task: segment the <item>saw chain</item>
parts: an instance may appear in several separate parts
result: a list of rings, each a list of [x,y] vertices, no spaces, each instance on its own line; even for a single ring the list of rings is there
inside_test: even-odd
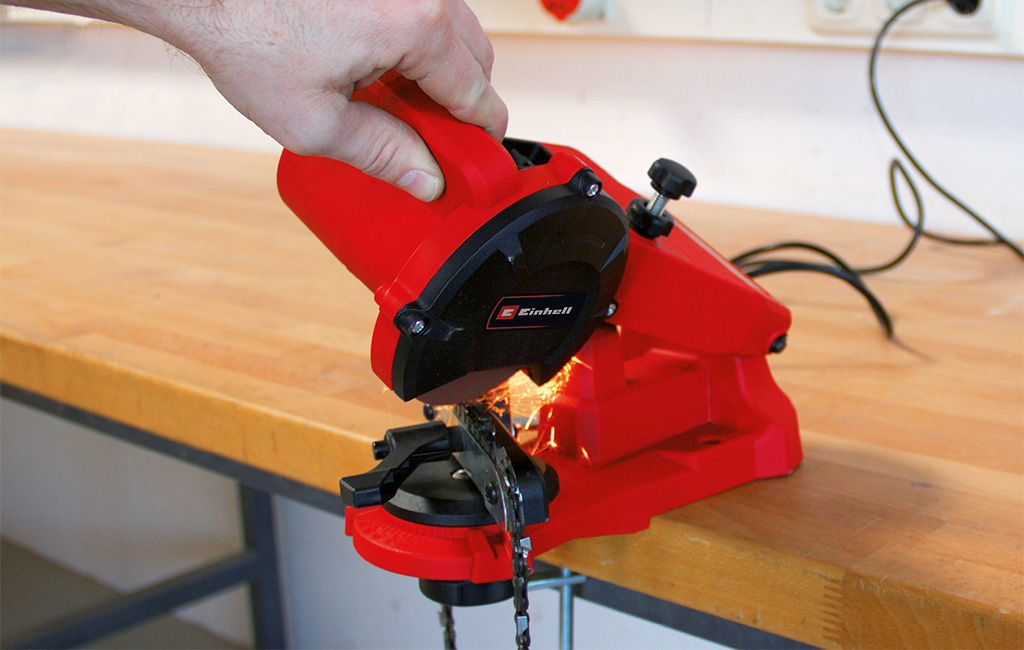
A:
[[[526,520],[523,504],[523,497],[514,468],[505,448],[497,441],[499,427],[511,436],[511,432],[496,414],[485,403],[475,402],[453,406],[453,415],[472,438],[493,465],[498,481],[479,486],[486,500],[501,515],[494,517],[507,533],[511,549],[514,616],[517,649],[522,650],[530,647],[528,580],[531,571],[528,560],[532,548],[530,538],[524,535]]]

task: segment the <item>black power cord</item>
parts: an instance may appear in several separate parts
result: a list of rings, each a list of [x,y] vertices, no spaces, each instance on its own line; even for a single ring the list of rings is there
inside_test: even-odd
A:
[[[903,163],[896,157],[890,163],[889,182],[895,208],[900,218],[912,231],[910,239],[901,251],[890,260],[872,266],[854,267],[845,262],[839,255],[821,246],[803,241],[784,241],[752,249],[734,257],[731,261],[751,278],[786,271],[802,271],[823,273],[843,280],[864,296],[889,339],[895,337],[891,318],[880,301],[865,283],[863,276],[879,273],[896,267],[907,259],[922,237],[954,245],[1004,245],[1024,260],[1024,253],[1018,245],[1006,237],[989,222],[942,186],[922,165],[897,132],[884,108],[878,92],[876,76],[877,63],[884,39],[890,30],[908,10],[932,0],[911,0],[896,10],[882,26],[876,37],[870,54],[868,76],[873,103],[884,125],[896,144],[916,171],[939,193],[992,234],[992,238],[964,238],[945,236],[924,229],[924,205],[919,191]],[[829,263],[815,263],[794,259],[771,257],[770,253],[792,249],[808,251],[827,259]],[[898,175],[913,195],[917,218],[912,220],[908,215],[898,191]],[[958,13],[969,14],[976,10],[981,0],[946,0]]]
[[[876,77],[877,62],[884,37],[901,16],[914,7],[931,0],[912,0],[896,10],[883,26],[878,35],[872,48],[869,63],[869,82],[873,103],[888,132],[907,159],[926,181],[944,197],[992,234],[993,238],[972,239],[943,236],[921,228],[921,236],[950,244],[967,245],[1004,245],[1011,249],[1018,257],[1024,259],[1024,250],[1006,237],[988,221],[952,194],[933,177],[921,164],[910,150],[896,130],[882,104],[878,91]],[[947,0],[957,13],[966,14],[973,13],[980,4],[980,0]],[[893,194],[901,218],[909,227],[914,227],[907,218],[903,210],[899,208],[899,200],[894,187]],[[904,171],[904,176],[909,186],[913,187],[913,183]],[[895,159],[893,164],[900,164]]]

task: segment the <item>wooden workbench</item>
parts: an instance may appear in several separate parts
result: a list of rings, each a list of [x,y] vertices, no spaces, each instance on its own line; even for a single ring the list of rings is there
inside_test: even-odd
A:
[[[905,267],[869,281],[894,315],[902,346],[886,342],[859,296],[834,279],[800,274],[767,278],[762,283],[795,312],[789,350],[772,360],[775,375],[800,412],[806,460],[793,476],[751,484],[656,518],[645,533],[574,541],[547,554],[544,559],[620,585],[810,644],[828,647],[1023,647],[1024,635],[1024,265],[1000,248],[952,248],[926,242]],[[333,493],[339,477],[371,467],[369,444],[387,428],[420,422],[419,406],[397,401],[370,372],[367,347],[376,311],[371,296],[281,204],[275,189],[276,156],[31,132],[1,132],[0,211],[2,265],[0,378],[5,383]],[[797,237],[828,244],[857,262],[871,262],[897,249],[907,236],[901,229],[689,203],[678,210],[694,229],[727,255],[766,241]]]

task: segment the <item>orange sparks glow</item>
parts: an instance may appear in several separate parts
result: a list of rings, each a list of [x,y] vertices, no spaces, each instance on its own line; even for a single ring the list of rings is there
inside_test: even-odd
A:
[[[557,443],[555,439],[555,427],[551,426],[549,433],[549,437],[547,442],[547,446],[552,448],[556,448],[558,447]]]
[[[496,412],[499,416],[504,414],[509,407],[510,399],[510,389],[511,379],[491,389],[482,395],[479,400],[485,403],[488,408]]]
[[[555,427],[551,427],[547,437],[543,440],[538,436],[530,453],[535,455],[549,449],[557,449],[558,445],[555,436]]]
[[[485,393],[480,399],[502,416],[509,409],[515,425],[517,439],[522,443],[534,442],[534,453],[550,448],[557,448],[553,428],[541,441],[536,426],[543,408],[552,403],[565,388],[571,377],[574,368],[578,365],[588,366],[574,355],[550,380],[539,387],[522,371],[517,372],[504,383]]]
[[[535,424],[543,407],[553,402],[566,386],[570,379],[574,368],[578,365],[587,365],[574,355],[548,382],[538,387],[522,372],[517,373],[507,382],[514,415],[528,415],[524,428],[529,428]]]

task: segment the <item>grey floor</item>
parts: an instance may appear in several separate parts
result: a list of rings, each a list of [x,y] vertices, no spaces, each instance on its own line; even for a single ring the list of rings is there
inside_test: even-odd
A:
[[[73,614],[76,610],[101,603],[119,594],[115,591],[91,579],[66,569],[4,539],[0,543],[0,647],[9,648],[7,640],[15,638],[60,616]],[[200,628],[167,615],[139,625],[126,631],[92,642],[86,648],[139,649],[143,648],[192,649],[231,649],[239,647]]]

